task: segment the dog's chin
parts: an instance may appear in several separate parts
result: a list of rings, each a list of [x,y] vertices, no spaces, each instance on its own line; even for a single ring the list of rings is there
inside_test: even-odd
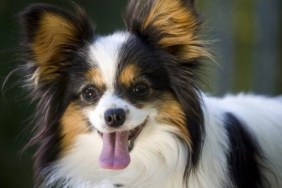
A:
[[[102,150],[100,154],[99,161],[100,167],[107,169],[116,170],[120,170],[125,168],[129,165],[130,161],[130,156],[129,154],[131,150],[132,150],[134,146],[134,142],[140,134],[145,126],[147,122],[147,117],[143,122],[134,128],[130,130],[123,130],[117,129],[116,131],[110,132],[102,132],[98,131],[98,132],[101,137],[103,141],[103,145]]]

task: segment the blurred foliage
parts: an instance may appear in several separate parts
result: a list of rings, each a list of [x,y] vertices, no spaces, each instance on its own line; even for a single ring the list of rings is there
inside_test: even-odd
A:
[[[243,0],[232,1],[220,0],[212,1],[199,1],[199,7],[203,13],[203,17],[207,20],[204,31],[206,39],[215,39],[213,46],[219,66],[212,62],[207,62],[209,68],[206,73],[207,91],[219,95],[226,92],[251,91],[267,94],[277,94],[282,93],[282,25],[281,1],[277,0],[251,0],[247,1]],[[31,132],[32,128],[29,122],[32,116],[32,108],[25,99],[25,95],[17,81],[21,79],[13,73],[8,80],[2,90],[0,102],[0,188],[32,187],[32,176],[31,151],[21,152]],[[0,83],[2,84],[9,74],[18,64],[22,63],[19,54],[20,29],[17,20],[17,13],[21,11],[24,7],[33,2],[39,2],[32,0],[23,0],[19,1],[11,0],[0,0]],[[85,0],[81,0],[77,3],[87,10],[89,16],[95,21],[96,26],[96,32],[100,34],[107,34],[119,29],[123,29],[123,22],[121,18],[126,2],[125,0],[121,1],[113,1],[107,0],[101,1],[95,0],[91,1]],[[45,2],[59,5],[63,7],[71,7],[70,1],[46,0],[40,2]],[[265,2],[268,8],[261,10],[261,7],[266,7]]]

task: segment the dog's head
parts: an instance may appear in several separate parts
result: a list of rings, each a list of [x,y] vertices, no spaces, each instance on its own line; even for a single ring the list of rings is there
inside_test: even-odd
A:
[[[125,18],[126,30],[103,36],[95,34],[94,28],[82,9],[77,8],[76,14],[71,14],[56,7],[43,4],[30,5],[21,15],[25,38],[24,43],[27,61],[23,68],[26,75],[26,83],[34,100],[38,102],[36,113],[37,130],[30,142],[38,144],[38,149],[35,155],[36,169],[41,171],[51,166],[55,168],[65,168],[69,172],[68,177],[80,175],[74,173],[79,169],[91,172],[91,168],[96,169],[125,170],[139,161],[146,163],[146,158],[157,163],[166,159],[165,155],[171,155],[178,159],[181,152],[178,143],[186,151],[186,172],[197,160],[203,134],[203,118],[199,91],[196,82],[198,69],[200,65],[199,60],[210,56],[199,37],[200,21],[194,7],[194,3],[190,0],[130,0]]]

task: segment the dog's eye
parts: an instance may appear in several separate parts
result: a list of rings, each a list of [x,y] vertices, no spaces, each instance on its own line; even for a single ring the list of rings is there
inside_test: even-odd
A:
[[[92,101],[96,100],[99,96],[99,91],[93,86],[88,86],[84,88],[82,92],[82,96],[84,100],[92,102],[90,101]]]
[[[132,91],[134,95],[142,97],[143,96],[145,96],[149,94],[150,88],[148,85],[149,84],[143,83],[139,83],[137,84],[133,87]]]

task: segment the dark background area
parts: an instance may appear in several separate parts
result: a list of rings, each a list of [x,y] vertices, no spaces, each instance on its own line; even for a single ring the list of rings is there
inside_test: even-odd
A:
[[[206,40],[210,41],[211,47],[215,54],[217,62],[206,61],[207,69],[203,70],[205,85],[203,88],[205,91],[219,96],[228,93],[249,92],[270,95],[275,95],[282,94],[282,4],[281,0],[238,0],[234,1],[218,0],[198,0],[198,6],[205,20],[203,35]],[[21,85],[16,83],[22,79],[13,73],[5,83],[0,94],[0,188],[32,187],[32,166],[31,162],[32,154],[32,148],[22,153],[22,150],[32,130],[30,123],[33,106],[25,99],[26,93],[22,90]],[[0,85],[2,86],[9,73],[19,65],[22,61],[19,54],[20,28],[18,22],[17,14],[30,3],[39,1],[23,0],[19,1],[13,0],[0,0]],[[126,2],[125,0],[116,1],[108,0],[101,1],[97,0],[76,0],[78,4],[85,8],[88,14],[97,25],[97,33],[102,34],[108,34],[123,28],[123,23],[121,18]],[[71,2],[64,0],[52,0],[46,1],[40,1],[55,4],[69,8],[71,7]]]

